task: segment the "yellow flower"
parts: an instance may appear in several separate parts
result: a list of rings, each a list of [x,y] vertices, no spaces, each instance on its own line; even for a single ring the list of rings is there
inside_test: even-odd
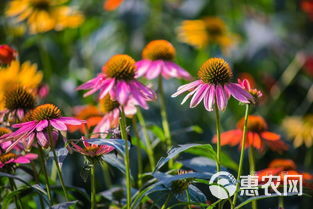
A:
[[[216,17],[207,17],[200,20],[184,20],[178,28],[178,36],[179,40],[183,42],[193,46],[197,48],[203,48],[212,43],[218,44],[222,49],[222,50],[226,50],[236,43],[238,38],[234,35],[228,32],[227,28],[224,22],[220,18]]]
[[[61,5],[68,0],[12,0],[9,4],[8,8],[5,15],[15,17],[18,22],[26,21],[29,26],[29,30],[32,34],[46,32],[52,30],[62,30],[65,28],[73,28],[78,26],[85,20],[82,14],[78,12],[67,6]]]
[[[293,143],[295,147],[300,147],[303,143],[307,147],[311,147],[313,144],[313,114],[312,114],[301,117],[289,117],[283,120],[283,126],[286,131],[286,132],[290,138],[294,140]]]
[[[8,88],[11,88],[17,86],[22,86],[26,88],[33,89],[37,87],[41,82],[43,77],[42,73],[37,71],[37,66],[36,64],[32,64],[28,61],[21,64],[17,61],[16,60],[11,62],[10,66],[6,68],[1,68],[0,66],[0,109],[4,109],[4,94]]]

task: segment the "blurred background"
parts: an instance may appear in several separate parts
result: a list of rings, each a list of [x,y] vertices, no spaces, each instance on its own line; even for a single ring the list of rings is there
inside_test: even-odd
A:
[[[58,105],[66,115],[74,115],[74,107],[89,104],[97,105],[94,97],[83,98],[82,93],[75,90],[78,85],[92,78],[101,71],[102,65],[114,54],[128,54],[137,60],[141,60],[141,51],[150,40],[163,39],[170,41],[176,49],[176,62],[195,77],[201,64],[210,57],[223,57],[231,64],[235,78],[248,78],[254,87],[263,91],[263,97],[251,113],[265,118],[270,131],[280,134],[289,147],[287,151],[280,153],[263,151],[257,155],[257,169],[264,169],[274,158],[290,158],[297,162],[298,169],[313,172],[312,160],[313,126],[312,112],[313,90],[313,0],[260,0],[252,1],[240,0],[234,1],[218,0],[80,0],[62,1],[60,4],[79,12],[79,18],[71,20],[76,24],[44,31],[31,30],[31,24],[22,18],[18,21],[15,14],[8,12],[10,0],[2,0],[0,4],[0,43],[9,45],[17,51],[20,62],[30,61],[37,64],[38,68],[43,74],[43,84],[49,85],[49,93],[45,100]],[[202,105],[194,109],[189,109],[188,104],[180,107],[180,100],[169,97],[184,81],[170,79],[165,82],[169,118],[175,144],[194,143],[210,143],[215,131],[214,114],[209,114]],[[83,160],[74,154],[68,157],[65,162],[65,178],[73,185],[81,187],[85,185],[77,171],[82,169]],[[238,106],[237,102],[231,100],[227,110],[222,113],[222,131],[235,129],[237,121],[244,115],[244,106]],[[149,111],[142,111],[148,124],[162,126],[157,104],[151,104]],[[239,153],[237,147],[224,147],[225,152],[238,163]],[[288,208],[305,208],[300,205],[301,201],[297,198],[289,198]],[[111,175],[114,184],[118,185],[122,177],[113,176],[115,169]],[[304,142],[294,146],[292,139],[302,137]],[[294,128],[296,124],[305,129],[299,128],[290,134],[290,129]],[[99,188],[105,190],[105,183],[100,181]],[[69,136],[73,138],[81,136],[77,133]],[[270,206],[276,200],[266,200]],[[44,17],[39,18],[33,21],[45,21]],[[286,122],[287,119],[294,119],[293,123]],[[99,180],[102,175],[99,170]]]

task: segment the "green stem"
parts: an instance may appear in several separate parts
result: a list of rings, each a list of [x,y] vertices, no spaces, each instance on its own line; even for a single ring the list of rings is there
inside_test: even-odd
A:
[[[153,171],[155,167],[155,162],[153,148],[151,144],[151,140],[149,134],[147,130],[147,127],[143,116],[140,109],[138,107],[137,112],[137,117],[139,121],[141,128],[142,126],[142,131],[143,133],[146,146],[146,150],[148,157],[151,169]]]
[[[95,178],[95,166],[93,163],[91,166],[91,177],[90,175],[91,181],[91,209],[96,209],[96,193]]]
[[[190,202],[190,197],[188,189],[187,188],[186,193],[188,204],[188,209],[191,209],[190,203],[191,201]]]
[[[112,184],[110,175],[109,168],[106,162],[101,162],[101,166],[104,174],[104,180],[107,187],[108,188],[110,188]]]
[[[69,201],[69,198],[64,181],[61,168],[60,168],[57,155],[55,149],[53,141],[52,132],[51,134],[51,129],[48,129],[48,133],[49,139],[50,144],[53,155],[54,160],[56,168],[57,168],[57,172],[60,180],[61,186],[63,190],[66,200]]]
[[[137,181],[137,188],[141,188],[142,182],[141,177],[143,168],[142,167],[142,156],[140,144],[140,137],[138,131],[136,117],[133,117],[132,120],[133,128],[135,135],[137,139],[137,162],[138,166]]]
[[[50,202],[51,206],[53,204],[52,199],[51,193],[49,180],[47,170],[45,164],[45,158],[44,153],[40,144],[38,144],[38,148],[40,157],[40,161],[41,167],[43,171],[46,183],[46,187],[48,198]]]
[[[239,164],[237,178],[236,187],[236,191],[238,191],[240,184],[239,186],[240,181],[240,177],[242,173],[243,164],[244,158],[245,147],[247,135],[247,131],[249,111],[249,104],[246,104],[246,107],[244,119],[244,123],[242,139],[241,144],[241,150]],[[234,208],[236,205],[237,198],[238,196],[238,192],[235,192],[233,200],[232,208]]]
[[[220,117],[218,107],[216,103],[216,100],[215,102],[215,107],[216,123],[216,127],[217,143],[217,150],[216,155],[217,153],[216,160],[216,171],[219,172],[220,170],[220,163],[221,147],[221,132],[220,121]]]
[[[124,159],[126,174],[126,189],[127,205],[127,209],[131,209],[131,186],[130,171],[129,152],[128,138],[127,134],[126,125],[126,119],[124,109],[122,106],[121,111],[120,128],[122,139],[126,140],[125,141],[125,152]]]
[[[162,76],[159,76],[158,83],[159,95],[160,107],[162,122],[163,129],[165,137],[167,148],[168,151],[170,149],[172,145],[172,141],[170,129],[166,108],[164,93],[163,86],[163,80]],[[173,166],[173,162],[172,158],[169,162],[169,168],[172,168]]]
[[[278,208],[280,209],[284,209],[284,200],[283,196],[279,196],[278,199]]]
[[[171,194],[173,193],[169,193],[166,200],[163,205],[161,209],[166,209],[169,201],[171,197]]]
[[[313,146],[312,146],[306,150],[304,164],[307,169],[310,169],[312,164],[312,158],[313,150]]]
[[[14,201],[17,209],[21,209],[23,208],[22,204],[18,195],[14,195]],[[13,179],[11,178],[9,178],[10,185],[12,193],[13,192],[17,189],[17,188]]]
[[[37,170],[34,162],[31,162],[31,166],[34,173],[34,177],[36,184],[39,184],[40,183]],[[44,204],[42,196],[40,194],[39,199],[41,208],[44,209]]]
[[[255,175],[255,160],[254,149],[255,148],[251,147],[249,149],[249,165],[250,175]],[[253,209],[257,209],[257,201],[255,200],[251,202],[252,208]]]

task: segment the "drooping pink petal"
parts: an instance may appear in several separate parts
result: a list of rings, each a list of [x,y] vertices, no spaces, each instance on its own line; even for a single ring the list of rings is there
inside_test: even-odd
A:
[[[125,105],[128,100],[128,99],[130,95],[130,88],[127,82],[120,80],[122,81],[118,81],[116,87],[116,99],[121,105]]]
[[[16,163],[25,164],[30,163],[30,160],[27,158],[23,156],[21,156],[17,157],[14,161]]]
[[[183,78],[183,79],[187,80],[191,80],[192,78],[192,76],[186,71],[178,65],[177,64],[173,62],[168,61],[166,62],[165,62],[167,66],[171,69],[172,69],[172,73],[170,73],[174,75],[173,77]]]
[[[171,97],[176,97],[181,94],[185,92],[193,89],[198,86],[198,85],[202,83],[202,81],[198,80],[192,82],[191,83],[180,86],[177,90],[178,91],[174,93]]]
[[[77,119],[76,118],[68,117],[61,117],[59,118],[58,119],[58,120],[63,122],[64,123],[68,125],[81,125],[82,123],[86,123],[86,121]]]
[[[216,100],[218,107],[220,110],[224,110],[227,104],[227,96],[224,90],[223,86],[219,85],[216,85]]]
[[[36,126],[36,130],[38,131],[41,131],[47,127],[48,127],[49,123],[48,124],[48,120],[44,120],[40,121]]]
[[[147,99],[152,100],[156,99],[156,95],[154,91],[141,83],[141,82],[134,80],[129,82],[129,85],[132,85],[143,93]]]
[[[36,135],[37,138],[40,145],[44,147],[46,147],[48,143],[48,140],[43,132],[38,132]]]
[[[81,85],[76,88],[76,90],[84,90],[93,88],[99,81],[101,77],[99,76],[98,76],[94,78]]]
[[[26,140],[26,144],[23,146],[26,146],[27,151],[32,145],[34,141],[35,137],[35,133],[33,131],[30,135],[29,133],[28,139]]]
[[[37,123],[34,121],[30,121],[28,122],[20,123],[12,125],[13,128],[18,128],[23,127],[33,124]]]
[[[50,119],[50,124],[56,129],[58,130],[65,131],[67,130],[67,126],[60,120],[56,119],[52,119],[51,121]]]
[[[207,111],[213,111],[213,105],[215,101],[215,87],[214,85],[210,85],[210,88],[207,93],[204,99],[204,105]]]
[[[115,79],[114,78],[110,78],[110,80],[108,77],[108,79],[104,81],[102,86],[101,87],[99,98],[100,99],[101,99],[107,95],[112,89],[113,88],[115,83]]]
[[[203,99],[207,93],[208,89],[209,89],[207,84],[200,84],[199,87],[199,91],[198,89],[192,98],[190,104],[190,108],[193,108],[199,104]]]
[[[142,61],[138,61],[136,64],[137,69],[135,78],[141,77],[141,76],[145,75],[150,66],[150,64],[153,62],[149,60],[140,60]]]
[[[159,76],[159,74],[160,74],[164,64],[162,60],[156,60],[158,61],[153,61],[150,65],[148,70],[146,74],[145,75],[147,79],[151,80]]]
[[[225,89],[236,99],[241,102],[246,103],[254,102],[254,99],[252,95],[251,95],[238,84],[233,83],[229,83],[224,85]]]
[[[181,103],[181,105],[185,103],[195,92],[198,92],[196,91],[200,89],[198,88],[202,86],[199,86],[187,94],[184,98]]]

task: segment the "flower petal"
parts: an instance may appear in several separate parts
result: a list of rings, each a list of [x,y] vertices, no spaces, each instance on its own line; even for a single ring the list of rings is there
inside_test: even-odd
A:
[[[261,133],[261,137],[267,140],[272,141],[276,141],[280,139],[281,138],[280,135],[276,134],[272,132],[264,131],[266,132],[263,132]]]
[[[252,95],[251,95],[238,84],[230,83],[224,86],[227,91],[237,100],[244,103],[250,103],[251,101],[254,102],[254,99]]]
[[[210,89],[208,85],[206,84],[200,84],[198,89],[192,98],[190,104],[190,108],[192,108],[196,106],[200,103],[207,93],[208,90]]]
[[[171,97],[176,97],[181,94],[194,88],[203,82],[199,80],[195,80],[197,81],[194,81],[190,83],[180,86],[177,90],[178,91],[174,93]]]
[[[50,120],[50,124],[56,129],[61,131],[65,131],[67,130],[67,126],[61,121],[57,119],[52,119],[54,120]]]

